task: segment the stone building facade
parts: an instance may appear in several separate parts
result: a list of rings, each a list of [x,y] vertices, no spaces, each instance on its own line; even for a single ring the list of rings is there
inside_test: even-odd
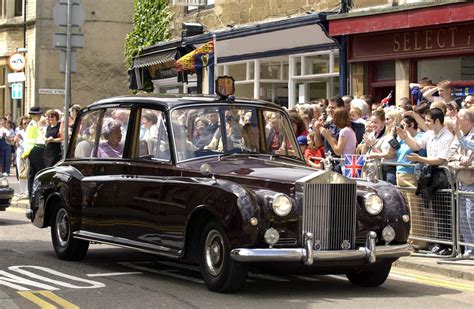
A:
[[[15,113],[17,117],[25,113],[30,107],[36,105],[45,108],[64,108],[64,96],[62,92],[65,86],[64,74],[60,73],[60,50],[53,47],[53,33],[66,32],[56,26],[53,20],[53,8],[59,0],[26,0],[26,20],[24,16],[24,6],[21,11],[15,12],[16,5],[24,5],[25,0],[0,0],[2,7],[0,18],[0,116],[9,113]],[[77,50],[77,72],[72,74],[72,97],[71,104],[78,104],[84,106],[94,101],[108,96],[125,94],[129,91],[124,56],[124,40],[127,33],[131,31],[132,23],[133,1],[125,0],[82,0],[81,3],[85,10],[85,22],[79,30],[85,37],[85,48]],[[8,57],[19,48],[27,48],[26,58],[27,62],[25,72],[26,77],[23,100],[19,102],[11,100],[10,86],[7,80],[7,75],[10,71],[7,64]]]
[[[347,35],[342,32],[331,32],[331,24],[348,22],[356,28],[365,23],[365,33],[391,25],[396,29],[396,23],[413,16],[421,16],[415,21],[406,20],[416,29],[416,22],[426,25],[439,24],[441,16],[446,17],[442,10],[469,1],[457,0],[328,0],[319,1],[301,0],[288,1],[266,0],[203,0],[207,5],[199,6],[183,6],[184,0],[169,1],[174,14],[172,32],[174,45],[191,44],[198,46],[204,42],[192,38],[182,38],[183,23],[196,23],[204,26],[204,35],[198,36],[209,40],[214,35],[216,39],[216,75],[229,74],[236,77],[236,95],[264,99],[290,106],[295,104],[333,95],[352,94],[358,96],[369,94],[379,101],[392,91],[394,95],[392,101],[409,95],[408,83],[414,81],[432,65],[426,60],[409,59],[384,61],[383,57],[370,58],[370,50],[377,47],[377,40],[365,43],[368,58],[361,61],[352,57],[354,38],[348,28]],[[153,80],[156,92],[192,92],[197,90],[192,81],[184,85],[171,78]],[[446,69],[457,61],[461,66],[470,65],[471,59],[464,58],[455,60],[441,59],[436,64]],[[172,45],[162,42],[149,51],[158,54],[160,46],[168,48]],[[466,76],[458,69],[454,75]],[[437,81],[442,76],[438,74],[432,78]],[[146,60],[140,62],[141,67],[146,66]],[[437,13],[423,15],[429,11]],[[432,57],[426,52],[425,58]]]

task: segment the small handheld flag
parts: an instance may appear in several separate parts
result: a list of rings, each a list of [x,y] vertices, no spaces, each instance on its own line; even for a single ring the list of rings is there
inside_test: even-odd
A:
[[[390,101],[390,100],[392,97],[393,89],[385,98],[381,100],[381,102],[385,108],[386,107],[389,105]]]
[[[344,176],[354,178],[361,178],[362,174],[363,167],[365,163],[365,156],[361,155],[350,154],[346,154],[345,156],[343,172]]]

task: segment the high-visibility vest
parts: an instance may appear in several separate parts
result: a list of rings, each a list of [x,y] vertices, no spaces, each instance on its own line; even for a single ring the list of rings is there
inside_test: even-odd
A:
[[[45,138],[43,131],[40,129],[37,122],[33,120],[31,120],[25,132],[24,149],[24,153],[22,154],[22,158],[27,158],[29,155],[31,151],[36,144],[44,144]]]

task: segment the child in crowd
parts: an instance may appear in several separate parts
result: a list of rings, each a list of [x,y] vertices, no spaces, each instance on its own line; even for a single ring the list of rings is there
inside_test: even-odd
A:
[[[351,106],[350,113],[350,117],[352,122],[357,123],[365,124],[366,120],[365,121],[362,117],[362,110],[358,107],[354,107],[356,106],[352,107]]]
[[[324,147],[318,132],[310,132],[307,138],[307,146],[304,152],[305,162],[310,166],[316,168],[323,168],[323,165],[320,159],[316,158],[325,158]]]

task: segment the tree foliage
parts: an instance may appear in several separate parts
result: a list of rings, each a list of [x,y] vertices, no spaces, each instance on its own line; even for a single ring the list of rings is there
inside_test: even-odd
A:
[[[170,26],[173,14],[169,8],[167,0],[134,0],[133,30],[127,35],[125,42],[125,56],[129,65],[131,65],[135,56],[146,47],[151,46],[159,42],[170,38]]]

